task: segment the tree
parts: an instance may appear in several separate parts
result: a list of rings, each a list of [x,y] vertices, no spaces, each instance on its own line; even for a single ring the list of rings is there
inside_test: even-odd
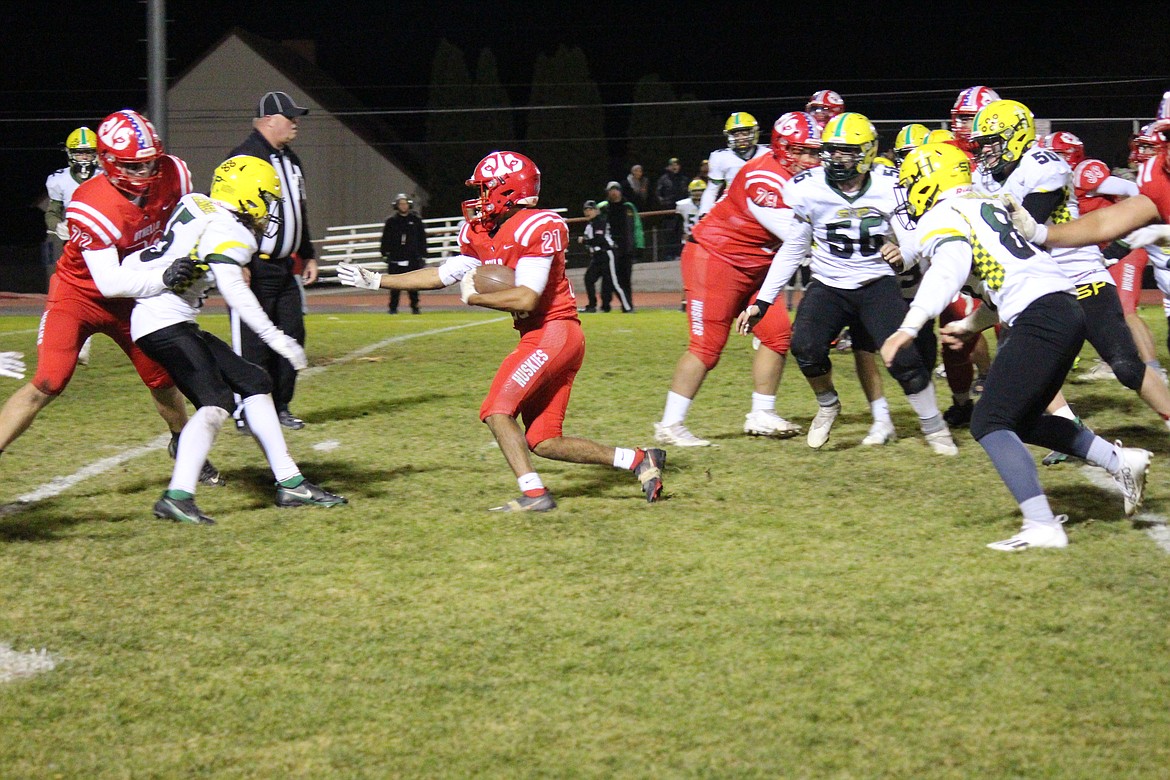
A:
[[[435,215],[457,215],[465,195],[463,184],[473,164],[465,160],[471,154],[461,142],[467,139],[467,115],[459,110],[475,104],[475,90],[471,83],[464,55],[460,49],[444,39],[439,43],[433,60],[426,126],[426,144],[424,156],[430,196],[429,211]]]
[[[476,143],[482,147],[479,158],[490,151],[513,148],[516,144],[516,134],[512,108],[508,94],[500,82],[496,58],[490,49],[482,49],[477,63],[476,76],[475,105],[479,108],[491,108],[500,110],[474,114],[477,126]]]
[[[670,84],[661,81],[657,75],[649,75],[639,80],[634,89],[630,119],[627,165],[641,164],[651,181],[656,181],[669,157],[679,157],[684,173],[692,177],[697,173],[700,160],[709,156],[709,152],[718,146],[719,130],[708,109],[690,94],[677,98]]]

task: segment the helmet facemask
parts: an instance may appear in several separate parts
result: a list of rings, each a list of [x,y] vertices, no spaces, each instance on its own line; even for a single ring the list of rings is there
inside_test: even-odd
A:
[[[874,144],[861,145],[857,144],[825,143],[820,150],[820,160],[827,180],[836,183],[843,182],[861,175],[869,171],[872,164],[872,159],[876,154],[876,149],[867,149]]]

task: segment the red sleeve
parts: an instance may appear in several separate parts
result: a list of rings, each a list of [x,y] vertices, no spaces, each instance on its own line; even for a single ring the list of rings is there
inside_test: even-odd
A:
[[[1089,159],[1078,164],[1074,170],[1074,187],[1079,193],[1095,191],[1110,175],[1110,170],[1101,160]]]
[[[1149,198],[1155,205],[1163,222],[1170,222],[1170,176],[1165,172],[1166,151],[1157,156],[1144,162],[1140,168],[1137,181],[1140,194],[1144,195]]]

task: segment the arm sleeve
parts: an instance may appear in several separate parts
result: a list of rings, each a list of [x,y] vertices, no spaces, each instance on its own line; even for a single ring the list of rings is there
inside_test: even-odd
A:
[[[1136,183],[1128,181],[1117,176],[1111,175],[1103,181],[1101,185],[1094,192],[1103,195],[1130,197],[1140,194]]]
[[[924,275],[901,328],[916,334],[923,324],[938,316],[954,298],[968,278],[972,263],[972,252],[970,244],[960,238],[939,243],[930,259],[930,267]]]
[[[212,267],[217,287],[224,300],[233,311],[238,313],[242,321],[267,344],[274,338],[282,333],[271,321],[259,303],[254,294],[244,279],[241,267],[233,263],[217,263]]]
[[[767,303],[774,303],[777,296],[787,282],[798,269],[811,245],[813,233],[811,224],[795,220],[790,234],[775,256],[757,298]]]
[[[459,281],[473,268],[477,267],[482,264],[478,259],[464,255],[454,255],[443,262],[437,269],[440,280],[445,287]]]
[[[542,295],[547,284],[552,262],[552,256],[527,256],[519,259],[515,271],[515,280],[516,286],[523,286],[535,291],[538,295]]]
[[[1065,196],[1065,192],[1059,189],[1047,192],[1034,192],[1027,195],[1023,200],[1022,205],[1036,221],[1040,225],[1048,221],[1051,214],[1061,203]]]
[[[793,210],[788,208],[771,208],[760,206],[748,199],[747,203],[749,211],[760,224],[773,235],[783,241],[796,228],[796,219]]]
[[[97,250],[83,250],[82,256],[98,289],[103,296],[110,298],[125,297],[142,298],[155,296],[167,289],[161,280],[165,269],[148,269],[138,262],[137,253],[129,256],[120,264],[117,249],[113,246]]]
[[[50,230],[54,230],[57,226],[64,218],[64,211],[65,207],[63,201],[51,200],[45,212],[44,216],[46,227]]]

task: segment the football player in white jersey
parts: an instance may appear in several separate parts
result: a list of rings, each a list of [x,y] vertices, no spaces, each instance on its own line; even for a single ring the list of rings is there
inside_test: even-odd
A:
[[[899,178],[903,201],[898,211],[916,224],[923,253],[931,262],[903,322],[880,349],[884,361],[891,366],[914,338],[919,329],[943,311],[973,275],[989,304],[976,310],[986,315],[993,306],[1012,332],[996,352],[981,401],[975,406],[970,431],[987,453],[1021,509],[1024,524],[1016,536],[987,545],[995,550],[1018,551],[1036,547],[1063,547],[1068,544],[1061,517],[1054,516],[1039,481],[1036,465],[1024,442],[1066,451],[1108,470],[1123,491],[1126,515],[1132,515],[1141,504],[1150,452],[1109,443],[1074,421],[1044,413],[1045,407],[1058,392],[1086,336],[1085,315],[1076,302],[1076,285],[1057,262],[1042,250],[1027,242],[1015,229],[1005,208],[993,198],[971,194],[971,164],[966,154],[950,144],[927,144],[911,152],[902,166]]]
[[[871,171],[878,145],[877,132],[866,117],[849,111],[830,119],[822,134],[821,167],[807,170],[792,179],[784,193],[797,222],[774,260],[756,303],[741,314],[737,326],[742,331],[771,304],[811,247],[812,278],[794,320],[791,351],[814,392],[819,406],[806,438],[810,447],[820,448],[827,442],[832,426],[842,407],[834,385],[829,353],[831,341],[848,324],[856,343],[871,353],[897,328],[906,309],[896,274],[903,261],[895,243],[889,240],[895,201],[896,172],[888,167]],[[900,352],[889,371],[907,395],[932,451],[954,456],[958,451],[937,406],[931,373],[917,351]]]
[[[69,165],[54,172],[46,179],[46,189],[50,202],[45,214],[46,229],[63,241],[69,240],[69,229],[65,214],[65,210],[80,184],[101,173],[98,164],[96,137],[89,127],[79,127],[70,133],[65,142],[65,149]],[[78,357],[78,364],[88,367],[92,346],[92,336],[84,341]]]
[[[727,148],[714,150],[708,159],[708,182],[700,202],[698,212],[700,217],[708,212],[722,195],[739,170],[747,161],[768,153],[768,147],[759,145],[759,125],[754,116],[746,112],[735,112],[730,115],[724,126],[724,134],[727,139]]]
[[[977,165],[973,180],[974,192],[990,196],[1010,196],[1039,223],[1062,224],[1080,216],[1070,168],[1060,154],[1034,146],[1036,135],[1033,114],[1025,105],[1013,100],[1000,100],[987,104],[975,117],[971,138]],[[1142,360],[1126,323],[1114,280],[1105,268],[1103,255],[1097,246],[1050,250],[1052,257],[1077,287],[1077,296],[1085,313],[1088,340],[1113,371],[1121,383],[1136,392],[1165,421],[1170,421],[1170,391],[1157,373]],[[1055,413],[1071,416],[1071,412],[1053,409]]]
[[[208,289],[214,284],[232,310],[274,350],[300,370],[308,365],[302,346],[272,323],[244,279],[243,267],[250,262],[281,193],[279,180],[270,162],[249,156],[233,156],[216,168],[209,197],[194,193],[184,196],[176,206],[162,238],[152,246],[128,256],[122,264],[149,275],[161,269],[191,277],[186,284],[168,284],[170,291],[138,299],[131,315],[131,336],[143,352],[166,368],[185,397],[197,408],[180,435],[171,483],[152,509],[157,518],[197,524],[215,523],[195,505],[194,495],[200,471],[218,432],[235,407],[233,392],[242,396],[252,433],[262,448],[276,478],[276,506],[331,506],[347,503],[345,499],[306,481],[288,451],[271,394],[272,381],[263,369],[241,358],[224,341],[198,328],[195,320]]]

